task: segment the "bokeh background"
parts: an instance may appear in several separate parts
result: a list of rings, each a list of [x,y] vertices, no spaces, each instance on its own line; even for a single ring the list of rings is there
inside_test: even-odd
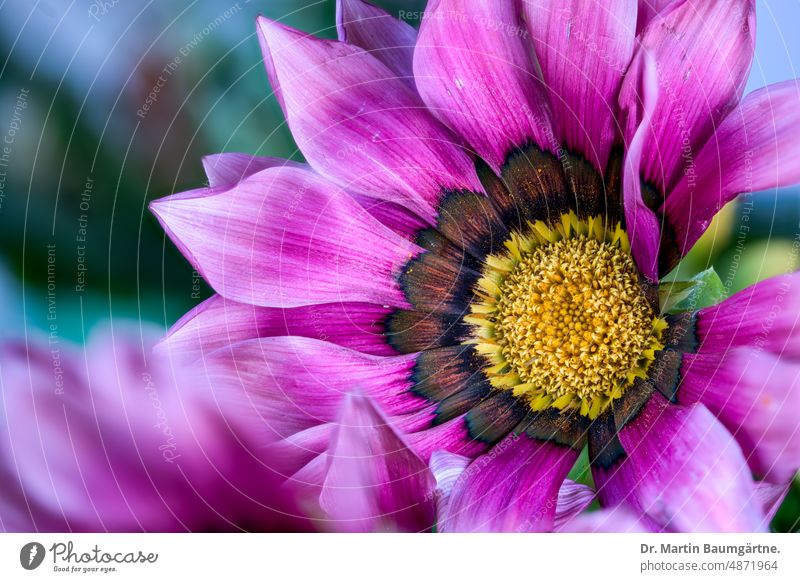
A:
[[[146,208],[150,200],[204,184],[201,155],[218,152],[238,152],[301,159],[267,82],[253,23],[259,13],[321,36],[335,37],[335,0],[206,0],[167,2],[120,0],[5,0],[0,2],[0,273],[0,338],[50,331],[53,323],[61,340],[83,342],[98,321],[132,319],[156,323],[165,329],[211,292],[166,238]],[[790,246],[800,235],[800,188],[753,194],[730,205],[678,270],[685,277],[714,266],[729,293],[768,277],[800,268]],[[800,67],[800,0],[759,0],[756,57],[747,90],[798,76],[795,67]],[[778,531],[798,531],[800,520],[800,487],[797,480],[773,525]],[[377,5],[408,19],[424,7],[425,0],[377,0]]]

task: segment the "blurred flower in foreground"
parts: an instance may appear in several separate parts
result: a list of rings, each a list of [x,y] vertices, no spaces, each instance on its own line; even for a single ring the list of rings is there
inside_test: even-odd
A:
[[[263,531],[308,529],[308,523],[296,517],[297,510],[280,490],[261,441],[255,445],[245,426],[232,415],[223,395],[212,394],[200,378],[170,366],[168,362],[149,354],[155,330],[120,330],[119,326],[94,335],[84,351],[42,339],[36,343],[8,342],[0,346],[0,386],[3,400],[0,409],[0,531]]]
[[[702,234],[719,208],[740,193],[800,182],[800,98],[796,82],[781,83],[740,99],[754,53],[754,8],[752,0],[678,1],[638,14],[635,0],[603,1],[436,0],[429,5],[419,32],[360,0],[339,2],[339,42],[322,40],[260,17],[258,27],[268,75],[307,165],[225,153],[205,160],[210,186],[159,200],[151,207],[172,239],[218,294],[177,323],[162,347],[216,369],[215,385],[242,385],[266,421],[287,482],[339,528],[360,530],[535,531],[557,529],[591,500],[591,491],[564,479],[586,446],[599,504],[635,515],[638,528],[671,531],[761,531],[769,525],[764,492],[782,491],[800,464],[797,409],[800,404],[800,280],[797,275],[775,277],[712,306],[713,273],[691,282],[658,284]]]

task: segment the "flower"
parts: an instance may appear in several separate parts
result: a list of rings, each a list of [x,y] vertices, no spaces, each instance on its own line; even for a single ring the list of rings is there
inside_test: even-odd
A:
[[[263,451],[263,436],[256,444],[242,416],[235,413],[235,402],[219,392],[211,393],[199,374],[190,374],[162,358],[150,354],[150,347],[161,331],[118,324],[93,334],[84,350],[52,337],[5,341],[0,347],[0,382],[3,398],[0,413],[0,530],[10,532],[90,532],[237,531],[306,530],[311,527],[291,498],[281,491],[269,457]]]
[[[698,239],[716,212],[738,194],[800,182],[800,93],[794,80],[741,96],[753,56],[755,24],[753,0],[650,2],[639,11],[634,0],[432,0],[418,30],[359,0],[338,3],[338,41],[318,39],[262,17],[257,24],[269,79],[306,164],[224,153],[204,159],[210,186],[156,201],[151,207],[172,240],[218,293],[176,324],[161,346],[215,369],[217,381],[242,386],[263,419],[289,484],[302,490],[336,530],[437,529],[445,531],[539,531],[557,528],[589,504],[595,494],[565,478],[587,448],[598,501],[609,511],[636,516],[637,527],[659,531],[764,531],[769,510],[800,464],[798,431],[800,279],[796,273],[765,281],[709,307],[696,292],[680,310],[662,279]]]

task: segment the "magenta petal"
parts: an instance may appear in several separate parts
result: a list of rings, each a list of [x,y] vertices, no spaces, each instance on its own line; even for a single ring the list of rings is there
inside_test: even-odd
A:
[[[242,342],[215,352],[205,358],[204,363],[216,385],[230,387],[245,397],[262,415],[272,431],[282,438],[315,425],[335,421],[344,396],[356,387],[375,399],[389,415],[404,415],[422,411],[429,406],[428,400],[411,393],[416,354],[384,358],[361,353],[333,344],[309,338],[297,337],[271,337]]]
[[[643,106],[643,117],[625,154],[623,186],[623,204],[630,241],[632,254],[641,272],[652,282],[658,281],[658,261],[660,237],[660,224],[655,214],[645,203],[642,196],[640,173],[645,141],[651,131],[652,116],[658,102],[658,89],[655,66],[649,55],[645,54],[638,64],[644,69],[640,76],[642,83],[641,89]]]
[[[601,172],[605,172],[610,151],[617,134],[617,95],[633,52],[635,35],[637,0],[523,0],[523,12],[550,95],[554,121],[567,145],[574,151],[582,154]]]
[[[326,423],[313,426],[290,435],[266,446],[267,453],[274,461],[274,469],[281,478],[286,479],[296,475],[303,467],[308,465],[315,458],[326,453],[330,442],[330,438],[335,429],[335,423]],[[317,484],[321,486],[324,470]]]
[[[796,272],[765,280],[745,289],[716,305],[699,310],[697,317],[697,333],[704,353],[720,353],[737,346],[753,346],[787,357],[796,358],[800,357],[800,275]]]
[[[792,185],[800,182],[800,157],[796,154],[800,149],[800,80],[793,80],[763,88],[748,95],[722,122],[715,133],[698,154],[692,172],[682,177],[664,204],[664,211],[673,227],[683,256],[690,249],[706,229],[720,208],[740,194]]]
[[[351,191],[404,204],[433,224],[439,202],[446,189],[481,190],[471,158],[451,138],[446,130],[420,105],[418,96],[393,72],[376,58],[362,49],[344,43],[313,38],[261,17],[258,21],[260,34],[269,49],[269,57],[274,64],[285,101],[287,122],[303,154],[315,169]]]
[[[485,443],[470,437],[464,414],[446,422],[408,435],[408,438],[414,449],[423,459],[429,461],[434,453],[438,450],[442,450],[455,454],[473,458],[485,452],[488,447]]]
[[[410,87],[415,90],[413,74],[413,56],[417,35],[416,30],[409,24],[393,17],[380,8],[362,0],[337,0],[337,28],[339,40],[364,49],[382,62]]]
[[[596,511],[586,512],[564,523],[561,527],[557,527],[556,531],[563,533],[643,533],[648,531],[642,523],[636,513],[623,505],[607,508]]]
[[[313,462],[315,458],[326,453],[333,434],[336,428],[336,422],[326,422],[294,433],[268,446],[268,453],[273,460],[275,468],[284,477],[292,475],[291,480],[295,481],[301,478],[310,479],[312,474],[320,477],[312,486],[321,487],[325,472]],[[419,426],[422,422],[429,427],[434,418],[435,405],[414,413],[404,414],[388,417],[395,428],[405,435],[407,440],[414,436],[414,431],[420,430]]]
[[[283,113],[284,117],[288,114],[285,101],[275,66],[275,65],[269,45],[262,34],[257,34],[258,40],[262,55],[262,58],[270,85],[272,87],[273,93]],[[258,27],[258,19],[257,24]]]
[[[408,305],[396,279],[408,260],[420,251],[417,247],[380,224],[345,193],[312,172],[292,167],[267,169],[244,180],[229,189],[213,189],[193,197],[180,194],[153,202],[151,208],[171,238],[214,289],[224,297],[244,303],[275,307],[290,307],[329,302],[365,302],[398,306]]]
[[[430,109],[468,142],[471,147],[498,172],[511,150],[533,141],[542,149],[555,152],[561,143],[554,136],[544,88],[537,74],[515,0],[439,0],[430,4],[422,23],[414,57],[414,70],[418,91]]]
[[[637,34],[638,34],[655,18],[657,14],[667,9],[671,5],[678,5],[683,0],[638,0]]]
[[[425,464],[407,445],[369,398],[350,394],[345,398],[339,424],[330,448],[327,472],[320,497],[320,505],[331,519],[337,520],[336,529],[366,532],[393,531],[426,531],[434,524],[434,499],[435,479]]]
[[[92,336],[85,347],[75,348],[62,341],[55,361],[47,341],[0,346],[0,384],[3,388],[0,427],[0,530],[25,531],[234,531],[245,527],[266,532],[298,527],[301,523],[290,516],[291,504],[279,490],[270,455],[264,453],[270,436],[247,428],[250,419],[211,392],[197,369],[191,374],[172,363],[149,354],[149,345],[158,330],[142,330],[139,322],[125,326],[115,321],[114,328]],[[18,504],[11,513],[5,509],[8,502]]]
[[[287,479],[282,488],[290,494],[292,498],[298,499],[300,504],[308,515],[319,516],[319,527],[336,531],[335,524],[323,521],[325,512],[320,505],[320,496],[327,471],[328,461],[328,454],[325,452],[314,457]]]
[[[469,457],[454,454],[441,450],[436,450],[430,458],[430,467],[436,480],[437,506],[437,513],[441,516],[449,514],[449,507],[450,497],[454,486],[471,461]],[[571,521],[590,505],[596,495],[590,487],[566,479],[559,490],[554,519],[554,528],[557,529]]]
[[[740,444],[751,468],[756,475],[774,483],[788,483],[800,467],[800,424],[797,419],[800,408],[800,362],[788,360],[762,350],[738,348],[733,350],[685,355],[681,373],[683,378],[679,393],[682,402],[700,401],[720,419]]]
[[[751,474],[740,449],[729,433],[703,405],[675,406],[656,394],[650,400],[637,418],[623,428],[618,437],[629,456],[609,472],[599,468],[593,468],[599,496],[605,506],[615,506],[624,502],[642,514],[643,523],[650,529],[689,532],[749,532],[764,531],[768,524],[757,500]]]
[[[658,80],[662,95],[653,115],[653,133],[648,136],[643,150],[642,171],[644,179],[656,185],[662,193],[668,193],[684,170],[692,168],[692,162],[717,125],[737,103],[742,94],[753,57],[755,28],[755,0],[709,0],[705,1],[685,1],[657,15],[640,35],[641,45],[632,61],[631,70],[637,70],[639,60],[649,52],[657,62]],[[628,144],[632,138],[640,116],[637,95],[638,75],[627,75],[620,92],[620,106],[629,113],[624,135]]]
[[[300,336],[326,341],[369,354],[386,356],[398,354],[388,343],[384,335],[383,321],[392,312],[392,308],[362,303],[332,303],[284,309],[249,305],[227,300],[216,294],[189,312],[173,326],[157,348],[196,360],[219,348],[242,341],[261,337],[284,336]]]
[[[254,156],[240,153],[221,153],[202,157],[202,162],[210,187],[222,187],[234,185],[245,178],[262,170],[273,167],[304,167],[306,165],[280,158]]]
[[[791,482],[779,484],[774,484],[762,481],[756,483],[756,494],[764,510],[766,521],[771,522],[775,516],[787,494],[791,486]]]
[[[436,481],[436,498],[437,516],[448,515],[450,497],[453,489],[458,479],[472,460],[471,458],[441,450],[437,450],[430,456],[429,467]]]
[[[477,458],[461,475],[452,490],[447,514],[439,517],[439,526],[442,532],[475,532],[479,531],[512,532],[548,531],[553,528],[559,489],[577,457],[577,451],[548,442],[535,440],[523,435],[517,436],[512,434],[502,441],[488,454]]]
[[[414,241],[419,231],[427,227],[426,221],[421,218],[410,210],[399,204],[367,196],[356,194],[352,194],[353,198],[373,216],[380,222],[405,238]]]
[[[553,525],[554,529],[559,529],[577,517],[591,504],[595,497],[595,492],[588,486],[574,482],[569,479],[565,479],[559,490]]]

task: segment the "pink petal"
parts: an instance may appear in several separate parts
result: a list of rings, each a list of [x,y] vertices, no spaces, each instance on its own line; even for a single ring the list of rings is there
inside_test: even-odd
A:
[[[173,363],[148,353],[157,330],[142,329],[139,322],[125,326],[116,321],[114,327],[93,334],[85,347],[76,348],[61,340],[56,353],[46,340],[0,346],[0,384],[4,389],[0,414],[0,499],[1,529],[16,531],[130,532],[145,531],[236,531],[246,528],[263,531],[280,531],[302,527],[302,521],[292,516],[293,504],[279,489],[271,458],[264,452],[269,436],[249,430],[247,416],[241,415],[213,394],[201,374],[190,373]],[[16,507],[10,513],[6,507],[9,500]]]
[[[306,165],[280,158],[266,157],[260,157],[239,153],[223,153],[203,156],[202,162],[210,187],[229,187],[236,184],[245,178],[262,170],[273,167],[304,167]]]
[[[383,306],[361,303],[332,303],[284,309],[243,304],[227,300],[216,294],[189,312],[174,325],[158,346],[160,350],[194,359],[199,359],[217,349],[242,341],[261,337],[284,336],[296,336],[307,337],[329,342],[369,354],[387,356],[396,354],[395,350],[390,347],[384,335],[383,321],[394,310]]]
[[[447,515],[448,511],[451,493],[458,479],[473,459],[462,455],[454,454],[444,450],[435,450],[430,458],[429,467],[436,481],[436,496],[437,516]]]
[[[350,394],[345,398],[338,428],[331,445],[326,476],[320,497],[320,504],[330,518],[337,520],[338,530],[372,532],[387,531],[426,531],[434,524],[434,497],[435,479],[425,464],[409,447],[369,398]]]
[[[523,0],[523,12],[550,95],[554,121],[570,150],[583,154],[600,172],[605,172],[610,151],[617,134],[616,118],[618,93],[633,52],[636,26],[636,0],[567,0]]]
[[[512,150],[533,141],[542,149],[555,152],[561,146],[558,138],[554,136],[544,88],[537,74],[515,0],[438,0],[430,3],[421,27],[414,58],[414,70],[418,91],[430,109],[468,142],[470,146],[498,172]]]
[[[419,456],[428,462],[437,450],[443,450],[448,452],[473,458],[485,452],[488,448],[486,444],[472,438],[469,433],[464,414],[446,422],[421,431],[408,435],[409,441]]]
[[[567,474],[577,458],[577,452],[571,449],[543,441],[534,440],[524,435],[517,436],[512,433],[497,445],[489,454],[477,458],[461,475],[452,490],[447,514],[439,516],[440,531],[457,532],[493,531],[497,532],[548,531],[553,527],[559,490]]]
[[[663,11],[672,5],[677,5],[683,0],[638,0],[637,34],[643,30],[655,17],[658,13]]]
[[[768,524],[757,500],[749,469],[739,447],[731,436],[703,405],[683,406],[672,405],[655,393],[636,419],[625,426],[618,435],[628,457],[609,471],[596,467],[592,469],[602,505],[614,507],[624,502],[642,514],[643,524],[650,529],[687,532],[764,532]]]
[[[763,507],[765,512],[766,520],[770,522],[773,520],[785,498],[791,486],[791,482],[780,484],[773,484],[764,481],[756,483],[756,494]]]
[[[652,282],[658,282],[658,262],[660,238],[660,224],[655,214],[645,203],[642,196],[640,173],[645,141],[652,130],[652,116],[658,102],[658,90],[655,65],[648,54],[638,62],[644,70],[641,74],[642,86],[643,117],[625,154],[623,185],[623,203],[626,223],[630,238],[632,254],[641,272]]]
[[[308,515],[315,516],[322,529],[336,531],[336,522],[326,519],[325,512],[320,505],[320,496],[327,471],[328,459],[327,451],[313,458],[289,478],[283,485],[283,489],[290,493],[292,497],[297,499]]]
[[[380,222],[405,238],[414,241],[420,231],[428,226],[425,220],[424,220],[410,210],[399,204],[363,195],[353,194],[353,198],[368,212]]]
[[[683,176],[664,204],[664,211],[674,230],[683,256],[690,249],[706,229],[719,209],[740,194],[786,186],[800,183],[800,158],[796,155],[800,147],[800,81],[793,80],[763,88],[748,95],[722,122],[697,156],[691,173]]]
[[[682,370],[683,379],[679,393],[680,400],[688,402],[700,401],[716,415],[738,441],[751,468],[756,475],[774,483],[788,483],[800,468],[800,423],[797,418],[800,407],[800,362],[788,360],[761,350],[740,348],[727,351],[684,355]]]
[[[285,101],[287,122],[303,154],[316,170],[352,191],[400,203],[413,210],[433,224],[438,204],[446,189],[480,189],[473,163],[467,154],[454,144],[447,131],[420,106],[418,98],[398,76],[376,58],[359,48],[344,43],[313,38],[261,17],[259,17],[259,32],[274,64]]]
[[[436,480],[437,506],[437,515],[449,515],[449,508],[450,496],[457,481],[472,460],[468,457],[450,453],[443,450],[438,450],[433,453],[430,460],[430,468]],[[573,520],[584,510],[589,506],[594,499],[594,491],[588,486],[566,479],[559,490],[554,519],[554,528],[559,529]]]
[[[299,168],[284,167],[264,170],[229,188],[177,195],[153,202],[151,208],[173,241],[212,287],[224,297],[239,302],[272,307],[291,307],[330,302],[364,302],[401,306],[408,305],[396,279],[408,260],[420,251],[417,247],[381,225],[344,192],[313,173]]]
[[[408,85],[411,89],[416,90],[413,75],[413,56],[417,33],[412,26],[391,16],[383,10],[363,0],[337,0],[337,28],[339,40],[359,47],[376,57]]]
[[[566,479],[561,486],[559,491],[553,525],[554,529],[558,530],[579,516],[593,501],[595,497],[595,492],[588,486]]]
[[[405,415],[426,410],[432,406],[427,400],[411,393],[416,354],[384,358],[361,353],[333,344],[309,338],[289,336],[264,338],[242,342],[215,352],[205,358],[203,363],[216,386],[225,387],[241,397],[261,414],[267,424],[265,429],[281,439],[318,424],[335,421],[344,396],[356,387],[373,398],[389,415]]]
[[[583,513],[559,527],[557,531],[563,533],[644,533],[648,530],[644,527],[635,513],[623,505],[619,506]]]
[[[657,64],[658,80],[662,96],[653,114],[653,132],[647,139],[643,149],[642,172],[644,179],[656,185],[662,193],[669,192],[685,168],[691,168],[692,161],[722,119],[737,103],[742,94],[753,57],[755,28],[754,0],[708,0],[703,2],[686,1],[658,14],[640,35],[641,45],[632,61],[631,71],[638,70],[637,62],[646,53],[652,54]],[[640,115],[637,95],[638,75],[628,75],[620,91],[620,105],[628,114],[625,135],[628,142],[633,138]]]
[[[314,465],[314,458],[321,456],[325,456],[337,426],[335,422],[325,422],[297,432],[268,445],[267,450],[275,468],[285,478],[292,475],[290,481],[295,481],[302,477],[310,479],[312,474],[318,476],[318,480],[312,483],[307,482],[303,484],[321,488],[324,479],[325,471]],[[408,442],[417,434],[420,429],[419,425],[423,420],[428,427],[434,418],[431,408],[425,408],[415,413],[404,414],[388,417],[393,426],[403,434]],[[412,447],[416,454],[420,454],[416,447]]]
[[[267,445],[267,452],[274,462],[273,466],[276,472],[281,478],[291,480],[304,467],[318,457],[326,454],[333,433],[335,429],[335,423],[324,423],[299,431]],[[321,487],[325,471],[321,471],[317,485]]]
[[[765,280],[740,291],[719,304],[699,310],[697,318],[697,334],[701,344],[701,351],[708,353],[721,353],[736,346],[753,346],[787,357],[795,358],[800,357],[800,273],[792,273]]]

